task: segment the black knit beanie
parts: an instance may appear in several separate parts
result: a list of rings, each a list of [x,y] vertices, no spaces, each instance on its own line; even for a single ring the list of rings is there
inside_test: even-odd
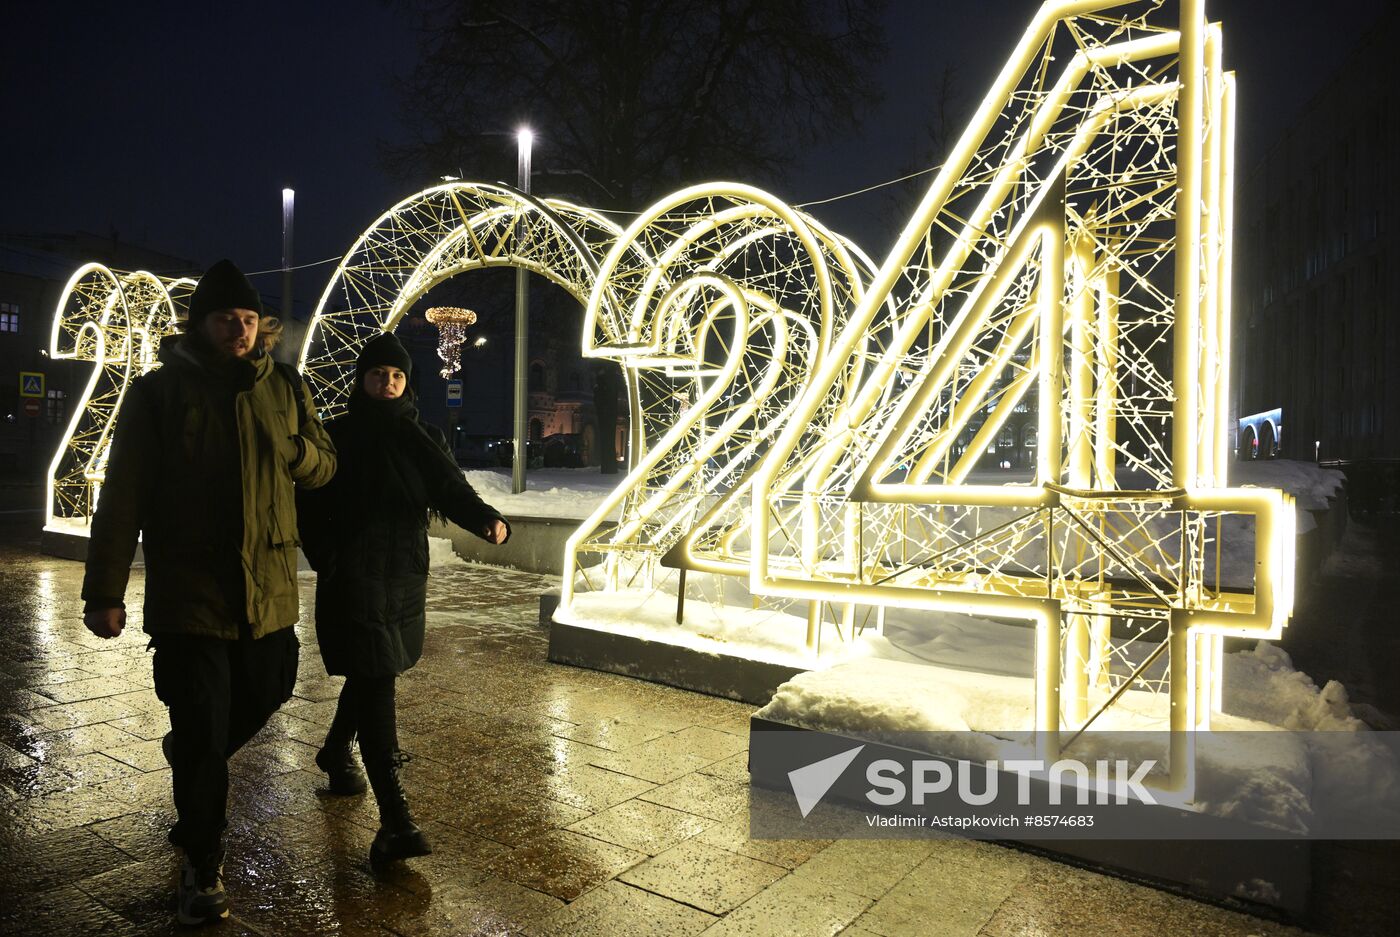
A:
[[[396,367],[405,373],[406,377],[412,377],[412,359],[397,337],[391,333],[383,333],[367,342],[362,349],[356,363],[355,385],[359,387],[365,373],[374,367],[383,366]]]
[[[210,267],[200,279],[189,299],[189,322],[192,327],[212,312],[228,309],[247,309],[263,315],[261,296],[235,264],[225,258]]]

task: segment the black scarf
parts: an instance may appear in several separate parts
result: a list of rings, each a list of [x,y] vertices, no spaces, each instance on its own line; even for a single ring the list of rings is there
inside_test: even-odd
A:
[[[386,400],[370,397],[358,385],[350,395],[347,420],[347,451],[342,457],[342,465],[351,465],[361,483],[359,494],[372,498],[374,492],[388,492],[397,487],[406,501],[415,506],[429,506],[428,482],[441,479],[443,472],[461,473],[456,465],[419,424],[419,413],[412,390],[408,389],[399,397]]]

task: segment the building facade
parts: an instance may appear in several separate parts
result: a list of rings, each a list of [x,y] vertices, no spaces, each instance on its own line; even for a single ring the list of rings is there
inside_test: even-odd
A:
[[[1278,455],[1286,458],[1349,461],[1400,458],[1400,207],[1394,166],[1400,145],[1400,93],[1392,58],[1399,17],[1393,12],[1383,18],[1261,162],[1237,184],[1235,233],[1234,394],[1241,457]]]

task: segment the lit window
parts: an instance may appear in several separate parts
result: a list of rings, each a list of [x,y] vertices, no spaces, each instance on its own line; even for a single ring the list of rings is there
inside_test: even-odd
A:
[[[19,325],[20,307],[16,304],[4,302],[0,302],[0,332],[8,332],[15,333],[19,332]]]
[[[48,389],[46,396],[46,421],[51,424],[58,424],[64,419],[66,412],[66,396],[64,391],[60,390]]]

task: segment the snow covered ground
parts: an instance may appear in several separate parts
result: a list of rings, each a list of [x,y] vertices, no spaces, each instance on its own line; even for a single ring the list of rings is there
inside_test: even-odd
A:
[[[1326,510],[1328,499],[1336,496],[1345,481],[1345,474],[1339,470],[1324,468],[1314,463],[1288,460],[1266,460],[1251,462],[1236,462],[1231,464],[1229,476],[1232,485],[1282,488],[1294,496],[1302,510]]]
[[[1236,462],[1231,464],[1229,478],[1232,486],[1272,487],[1284,489],[1295,498],[1298,515],[1297,533],[1302,534],[1316,528],[1316,522],[1309,512],[1327,509],[1329,499],[1335,497],[1345,482],[1345,474],[1338,470],[1324,468],[1314,463],[1288,460],[1266,460],[1253,462]]]

